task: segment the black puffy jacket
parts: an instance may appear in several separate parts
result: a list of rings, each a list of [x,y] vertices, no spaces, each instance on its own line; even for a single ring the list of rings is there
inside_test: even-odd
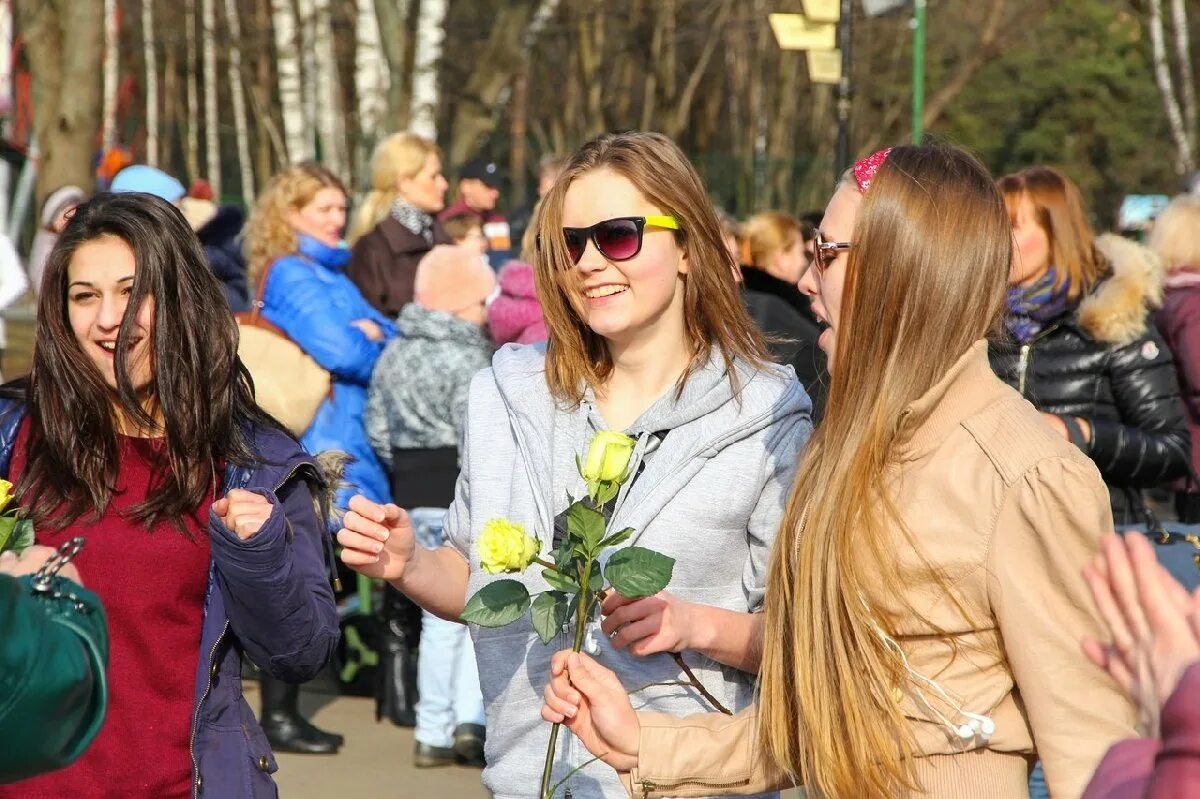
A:
[[[1190,473],[1190,441],[1173,358],[1152,322],[1150,308],[1162,302],[1161,267],[1147,251],[1132,242],[1112,235],[1097,239],[1097,248],[1110,264],[1111,274],[1074,308],[1050,323],[1029,343],[1020,347],[1010,340],[991,345],[991,363],[998,376],[1026,396],[1041,412],[1086,418],[1094,431],[1088,452],[1109,486],[1116,523],[1143,522],[1145,505],[1138,489],[1165,484]]]

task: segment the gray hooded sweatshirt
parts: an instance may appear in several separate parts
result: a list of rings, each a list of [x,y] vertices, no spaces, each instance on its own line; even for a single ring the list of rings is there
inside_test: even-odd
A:
[[[672,388],[625,431],[637,439],[632,467],[637,477],[625,485],[614,507],[610,529],[635,528],[630,544],[651,548],[676,559],[668,590],[684,600],[742,612],[761,610],[768,556],[793,481],[798,455],[811,433],[810,402],[791,367],[771,366],[759,371],[738,362],[736,396],[719,353],[689,377],[679,400]],[[521,523],[542,541],[544,556],[551,549],[555,517],[568,506],[568,497],[585,493],[574,458],[584,453],[593,433],[606,426],[589,397],[575,407],[564,407],[551,396],[544,375],[544,345],[508,345],[496,354],[492,367],[473,378],[462,450],[462,469],[445,526],[448,541],[470,562],[468,596],[499,577],[482,572],[475,542],[485,522],[499,516]],[[488,725],[484,783],[498,799],[536,799],[551,727],[540,718],[543,689],[549,679],[551,654],[573,644],[569,626],[549,645],[541,644],[527,617],[508,626],[488,629],[472,626]],[[713,711],[699,693],[683,685],[643,686],[687,680],[668,653],[641,658],[613,649],[596,623],[589,624],[586,649],[619,675],[636,708],[682,715]],[[688,650],[684,658],[711,694],[735,712],[752,703],[754,677]],[[627,796],[611,768],[597,761],[572,776],[568,784],[572,799]],[[560,734],[554,782],[592,758],[566,729]],[[515,576],[534,593],[550,589],[536,568]]]

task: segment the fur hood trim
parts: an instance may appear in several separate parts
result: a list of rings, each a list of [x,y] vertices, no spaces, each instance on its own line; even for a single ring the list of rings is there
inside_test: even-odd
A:
[[[1108,274],[1079,305],[1077,316],[1080,327],[1090,336],[1098,341],[1118,345],[1126,345],[1146,334],[1150,321],[1149,311],[1161,305],[1163,298],[1163,281],[1165,273],[1160,260],[1148,249],[1126,238],[1111,233],[1098,237],[1095,243],[1097,253],[1108,263]]]
[[[319,518],[325,519],[331,530],[339,526],[344,512],[335,501],[338,492],[347,485],[344,479],[346,467],[351,459],[351,455],[339,450],[325,450],[313,456],[319,481],[319,485],[311,485],[315,508]]]

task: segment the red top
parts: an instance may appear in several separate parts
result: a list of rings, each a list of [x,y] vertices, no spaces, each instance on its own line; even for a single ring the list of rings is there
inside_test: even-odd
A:
[[[159,444],[153,440],[120,437],[117,488],[105,515],[95,522],[86,515],[61,533],[37,533],[38,544],[57,546],[71,536],[85,536],[86,545],[74,561],[86,586],[101,597],[108,617],[110,641],[109,702],[105,723],[95,742],[80,759],[66,769],[0,788],[0,799],[38,799],[154,797],[160,799],[191,796],[191,756],[189,748],[202,619],[210,557],[207,517],[214,496],[205,496],[196,518],[187,519],[188,538],[167,521],[150,529],[125,517],[126,510],[146,498],[152,475],[150,459]],[[26,419],[15,442],[10,480],[15,481],[25,466],[28,423]]]

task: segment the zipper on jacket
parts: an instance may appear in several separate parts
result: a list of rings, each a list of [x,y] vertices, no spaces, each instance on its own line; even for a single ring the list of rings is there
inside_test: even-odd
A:
[[[644,780],[639,781],[642,788],[642,799],[648,799],[652,792],[668,789],[675,789],[688,785],[709,789],[727,789],[747,785],[750,781],[748,777],[732,781],[714,782],[701,779],[684,779],[659,782]]]
[[[195,741],[198,728],[199,718],[203,704],[211,690],[213,665],[215,661],[216,653],[230,625],[227,619],[222,630],[209,653],[207,675],[205,689],[196,705],[189,742],[189,751],[193,768],[192,795],[195,799],[199,796],[202,780],[198,767],[198,762],[195,751]]]
[[[1018,391],[1023,396],[1025,395],[1026,377],[1029,361],[1029,357],[1031,345],[1027,343],[1021,346],[1018,364]]]

